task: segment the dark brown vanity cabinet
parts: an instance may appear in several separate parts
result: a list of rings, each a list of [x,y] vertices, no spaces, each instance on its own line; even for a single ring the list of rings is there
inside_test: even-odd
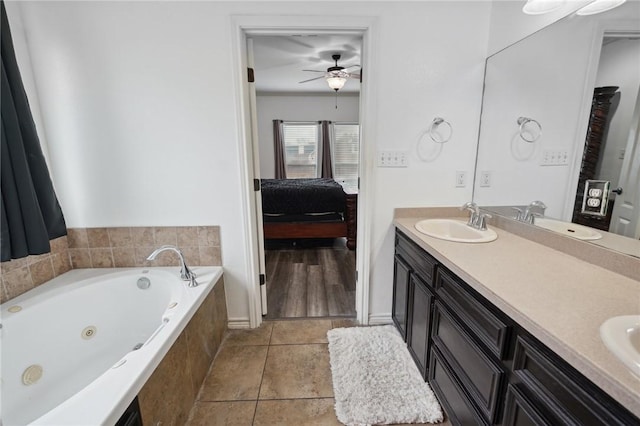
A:
[[[500,424],[502,405],[502,397],[508,376],[508,372],[504,362],[509,360],[508,338],[512,328],[501,314],[490,309],[479,301],[459,278],[440,265],[436,278],[436,291],[437,299],[435,303],[432,327],[433,351],[438,353],[444,370],[449,372],[451,377],[444,379],[435,374],[435,368],[430,368],[429,381],[447,406],[451,393],[456,398],[459,393],[466,395],[466,402],[472,415],[471,422],[464,421],[458,417],[453,406],[451,417],[456,419],[458,424]],[[448,389],[448,382],[457,383],[459,388],[454,392]]]
[[[428,364],[432,307],[434,298],[433,281],[436,260],[401,233],[397,233],[395,244],[394,284],[392,318],[397,327],[407,343],[409,351],[414,359],[422,375],[426,379]]]
[[[640,420],[507,316],[461,279],[442,265],[400,231],[396,231],[393,320],[403,336],[420,372],[426,377],[454,425],[640,425]]]

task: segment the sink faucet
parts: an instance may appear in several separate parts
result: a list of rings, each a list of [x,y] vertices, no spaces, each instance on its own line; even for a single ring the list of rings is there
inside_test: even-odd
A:
[[[468,202],[463,205],[459,209],[463,211],[466,210],[470,211],[470,216],[467,225],[470,226],[474,227],[474,224],[477,222],[479,214],[479,209],[476,203],[472,202]]]
[[[522,222],[533,224],[535,217],[543,217],[545,211],[547,207],[542,201],[537,200],[532,202],[523,210],[519,208],[514,208],[517,212],[515,219]]]
[[[468,202],[460,207],[460,210],[467,210],[471,212],[467,225],[475,229],[482,230],[482,231],[487,230],[486,223],[486,219],[493,217],[487,213],[480,213],[479,209],[476,203],[472,202]]]
[[[154,260],[161,252],[166,251],[173,251],[179,256],[181,269],[180,274],[181,279],[185,281],[189,281],[188,287],[196,287],[198,284],[196,280],[196,274],[190,270],[186,264],[184,257],[182,253],[177,247],[169,245],[164,245],[152,252],[146,259],[150,261]]]

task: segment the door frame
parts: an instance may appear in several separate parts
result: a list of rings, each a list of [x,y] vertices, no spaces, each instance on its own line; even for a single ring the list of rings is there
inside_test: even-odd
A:
[[[376,137],[375,128],[377,95],[372,89],[375,85],[376,53],[372,47],[377,39],[376,17],[308,15],[297,16],[255,15],[232,15],[231,20],[232,40],[233,79],[239,140],[240,160],[239,165],[243,190],[242,215],[246,230],[245,239],[246,275],[252,279],[246,285],[249,310],[249,328],[256,328],[262,323],[261,295],[259,280],[259,257],[257,216],[253,189],[254,169],[253,147],[247,69],[247,35],[330,34],[362,34],[362,68],[365,74],[361,85],[359,102],[360,146],[359,188],[357,221],[358,225],[356,261],[356,307],[358,323],[365,325],[369,323],[370,243],[372,216],[372,182]]]

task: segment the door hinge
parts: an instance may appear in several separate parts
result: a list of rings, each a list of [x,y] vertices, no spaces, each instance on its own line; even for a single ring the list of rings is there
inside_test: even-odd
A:
[[[260,191],[261,187],[261,184],[259,179],[254,179],[253,181],[254,187],[254,191]]]
[[[255,81],[254,69],[252,68],[248,68],[248,82],[250,83],[254,83]]]
[[[259,281],[260,285],[265,285],[266,283],[266,278],[265,274],[260,274],[259,277]]]
[[[355,272],[355,281],[358,282],[359,275],[357,269]]]
[[[360,177],[358,177],[357,180],[357,189],[360,190]]]

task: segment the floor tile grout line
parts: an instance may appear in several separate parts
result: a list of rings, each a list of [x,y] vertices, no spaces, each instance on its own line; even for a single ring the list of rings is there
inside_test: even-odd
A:
[[[258,401],[260,400],[260,396],[262,385],[263,384],[265,371],[271,345],[267,345],[267,352],[265,357],[265,361],[263,367],[261,377],[260,384],[258,388],[258,392],[257,396],[256,403],[254,410],[254,413],[252,421],[252,426],[255,422],[255,418],[257,413],[257,409]],[[273,332],[273,328],[272,326],[271,335]],[[271,337],[270,335],[270,339],[271,341]]]

